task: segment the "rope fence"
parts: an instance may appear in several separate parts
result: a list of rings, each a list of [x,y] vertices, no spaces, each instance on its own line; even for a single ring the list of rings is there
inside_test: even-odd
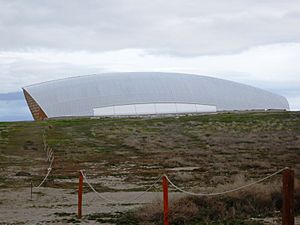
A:
[[[280,173],[284,174],[283,175],[283,212],[282,210],[283,225],[293,225],[294,217],[293,201],[294,199],[293,191],[294,185],[294,172],[286,167],[255,181],[232,189],[219,192],[205,193],[198,193],[185,190],[177,185],[165,174],[161,175],[155,179],[151,185],[147,186],[140,186],[146,189],[134,196],[127,199],[118,200],[110,198],[99,192],[95,188],[88,179],[83,169],[79,171],[78,201],[78,218],[82,218],[82,206],[83,184],[83,180],[88,186],[100,199],[105,201],[106,203],[119,205],[120,204],[129,203],[133,203],[139,199],[151,190],[162,180],[163,197],[164,209],[164,225],[168,225],[168,184],[175,189],[175,190],[187,195],[196,196],[202,196],[204,197],[225,195],[230,193],[239,191],[250,187],[260,183],[275,176]],[[48,164],[47,172],[43,179],[39,185],[33,187],[31,181],[31,200],[32,198],[32,188],[36,189],[41,187],[45,183],[49,176],[51,172],[53,167],[53,163],[55,158],[53,149],[47,144],[45,134],[43,134],[43,141],[44,149],[46,156],[46,160]]]
[[[239,191],[250,187],[265,181],[281,173],[283,174],[283,209],[282,211],[283,225],[294,225],[294,193],[294,171],[286,167],[281,169],[280,169],[273,173],[255,181],[232,189],[219,192],[205,193],[198,193],[185,190],[178,186],[165,174],[161,175],[155,179],[151,185],[147,186],[140,186],[145,188],[145,190],[130,198],[121,200],[112,199],[105,196],[101,193],[97,191],[88,179],[83,169],[79,171],[78,201],[78,218],[82,218],[82,206],[83,184],[83,180],[87,184],[90,189],[101,199],[108,203],[113,204],[117,204],[132,203],[139,199],[151,190],[162,180],[163,197],[164,207],[164,225],[168,225],[168,184],[170,184],[175,190],[187,195],[196,196],[202,196],[204,197],[225,195],[230,193]],[[41,187],[45,183],[49,176],[51,172],[53,167],[53,163],[55,158],[53,149],[46,143],[45,131],[42,137],[43,139],[44,150],[46,154],[46,160],[48,164],[47,172],[42,181],[38,185],[33,187],[31,181],[31,200],[32,198],[32,188],[36,189]]]
[[[97,191],[96,190],[91,184],[88,180],[83,171],[84,170],[80,170],[80,173],[83,177],[85,181],[88,185],[92,191],[94,191],[97,195],[98,197],[102,199],[108,203],[120,204],[128,202],[129,203],[130,203],[137,200],[147,193],[148,192],[153,188],[154,188],[157,183],[161,180],[162,176],[159,176],[146,190],[130,199],[119,201],[111,199],[108,198],[103,195]]]
[[[183,189],[177,186],[171,181],[167,175],[164,175],[169,183],[177,190],[181,192],[189,195],[198,196],[215,196],[222,195],[238,191],[244,189],[262,182],[280,173],[286,169],[288,168],[283,168],[263,178],[251,183],[238,187],[233,189],[220,192],[212,193],[195,193],[183,190]]]
[[[46,154],[46,160],[49,164],[48,165],[47,172],[45,176],[39,185],[32,187],[33,188],[40,188],[45,182],[50,174],[52,170],[52,166],[54,161],[54,152],[52,148],[47,144],[46,139],[44,133],[43,136],[43,140],[44,150]]]
[[[158,182],[163,177],[165,177],[169,184],[173,187],[178,191],[188,195],[199,196],[214,196],[223,195],[241,190],[257,184],[262,182],[284,171],[287,167],[279,170],[263,178],[251,183],[232,189],[220,192],[210,193],[197,193],[191,192],[184,190],[173,183],[167,175],[162,175],[157,178],[154,183],[150,185],[147,189],[137,196],[131,199],[127,200],[119,201],[107,198],[97,191],[89,181],[84,173],[84,170],[80,170],[80,174],[83,176],[84,180],[93,192],[94,192],[102,199],[109,203],[117,203],[128,202],[134,200],[136,200],[143,196],[145,193],[150,191]]]
[[[140,198],[148,192],[162,179],[163,194],[164,210],[164,225],[168,225],[168,184],[169,184],[178,191],[185,194],[195,196],[218,196],[227,194],[245,189],[271,178],[280,173],[284,174],[283,175],[283,212],[282,216],[284,225],[288,225],[293,224],[294,218],[293,200],[294,198],[293,194],[294,182],[294,171],[286,167],[258,180],[242,186],[228,190],[220,192],[206,193],[197,193],[191,192],[184,190],[173,183],[169,177],[165,174],[160,176],[148,187],[144,191],[133,197],[129,199],[123,200],[117,200],[111,199],[98,192],[89,181],[86,176],[83,170],[79,170],[79,177],[78,200],[78,218],[81,218],[82,214],[82,201],[83,183],[83,179],[91,190],[96,193],[97,196],[106,202],[115,204],[130,203]]]

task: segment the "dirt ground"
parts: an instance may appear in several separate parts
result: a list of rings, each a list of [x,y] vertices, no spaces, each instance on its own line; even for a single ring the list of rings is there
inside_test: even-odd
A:
[[[83,216],[81,220],[77,220],[77,194],[75,190],[70,190],[54,188],[45,188],[41,188],[35,189],[31,199],[31,188],[21,188],[16,190],[10,189],[2,189],[0,195],[1,202],[0,207],[1,216],[0,219],[0,224],[71,224],[75,223],[86,224],[110,224],[108,223],[100,223],[93,220],[91,215],[100,213],[109,218],[111,216],[115,213],[123,212],[146,204],[155,201],[162,201],[162,196],[161,192],[148,192],[137,200],[128,202],[125,200],[130,199],[142,193],[140,192],[108,192],[100,193],[107,198],[122,202],[122,204],[114,204],[108,203],[98,197],[94,192],[84,193],[83,196]],[[171,193],[170,198],[181,196],[179,193]]]
[[[294,168],[296,177],[300,179],[300,112],[287,112],[271,113],[224,114],[162,118],[124,118],[51,120],[36,122],[0,123],[0,224],[72,224],[76,223],[87,224],[114,224],[110,218],[123,212],[162,199],[160,185],[138,201],[119,205],[106,203],[100,199],[85,184],[84,193],[83,219],[79,221],[76,217],[77,202],[78,171],[84,168],[90,181],[98,191],[113,199],[126,199],[145,190],[159,175],[166,174],[178,185],[186,190],[207,192],[217,190],[219,186],[231,184],[240,176],[247,182],[257,180],[287,166]],[[40,183],[47,171],[47,166],[42,137],[44,133],[48,144],[54,150],[55,158],[51,174],[41,189],[35,189],[32,200],[30,198],[30,181],[36,186]],[[280,183],[282,177],[276,176],[272,181]],[[269,224],[275,223],[271,217]],[[179,196],[177,192],[170,197]]]
[[[115,224],[109,222],[111,218],[113,218],[115,214],[139,207],[155,201],[162,201],[162,192],[147,192],[142,197],[137,200],[128,202],[125,200],[130,199],[142,193],[140,192],[105,192],[101,193],[104,197],[115,200],[119,200],[123,204],[114,204],[108,203],[98,197],[94,192],[84,193],[83,196],[83,207],[82,205],[83,215],[81,220],[77,219],[77,194],[75,190],[70,190],[54,188],[42,188],[34,189],[31,199],[31,188],[7,189],[2,189],[0,195],[1,202],[0,207],[1,216],[0,219],[0,225],[27,224],[75,224],[103,224],[110,225]],[[263,221],[267,224],[281,224],[280,218],[271,218],[257,219],[253,218],[253,220],[258,220]],[[169,198],[172,199],[178,198],[184,196],[184,194],[178,193],[170,193]],[[300,225],[300,217],[298,216],[295,221],[295,225]],[[96,221],[95,218],[98,218],[100,214],[103,221]],[[106,218],[108,222],[105,222]]]

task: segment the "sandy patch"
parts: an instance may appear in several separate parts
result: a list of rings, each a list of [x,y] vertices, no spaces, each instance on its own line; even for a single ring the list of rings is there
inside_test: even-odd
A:
[[[77,194],[75,190],[70,190],[51,188],[43,188],[35,189],[34,191],[32,201],[30,198],[30,188],[22,188],[17,190],[9,189],[3,189],[0,193],[0,211],[1,213],[0,224],[49,224],[51,221],[51,224],[72,224],[72,219],[76,219],[77,207]],[[162,192],[149,192],[144,195],[138,200],[130,200],[142,192],[105,192],[101,194],[106,198],[122,202],[122,204],[114,204],[108,203],[101,199],[93,192],[83,194],[83,216],[95,213],[108,213],[121,212],[138,207],[153,201],[160,201],[162,198]],[[95,222],[90,220],[85,217],[84,216],[80,224],[90,224]],[[176,193],[170,193],[170,198],[181,194]]]

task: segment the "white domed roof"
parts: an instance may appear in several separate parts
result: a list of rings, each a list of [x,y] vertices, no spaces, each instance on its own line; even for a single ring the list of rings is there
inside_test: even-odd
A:
[[[283,97],[264,90],[230,81],[205,76],[173,73],[145,72],[127,72],[125,73],[115,73],[99,74],[69,78],[46,82],[24,87],[24,89],[41,108],[48,118],[52,117],[73,116],[93,116],[98,109],[112,107],[131,106],[140,104],[144,104],[148,106],[152,104],[184,104],[188,104],[203,105],[215,107],[216,111],[233,110],[250,110],[273,109],[290,109],[287,100]]]

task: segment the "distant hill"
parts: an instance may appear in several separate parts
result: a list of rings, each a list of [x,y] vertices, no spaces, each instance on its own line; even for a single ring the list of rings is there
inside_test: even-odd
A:
[[[23,93],[21,91],[19,92],[14,92],[4,93],[0,93],[0,99],[1,101],[8,100],[25,100]]]
[[[23,93],[20,90],[20,92],[0,93],[0,121],[21,121],[32,120],[32,117],[25,100]]]

